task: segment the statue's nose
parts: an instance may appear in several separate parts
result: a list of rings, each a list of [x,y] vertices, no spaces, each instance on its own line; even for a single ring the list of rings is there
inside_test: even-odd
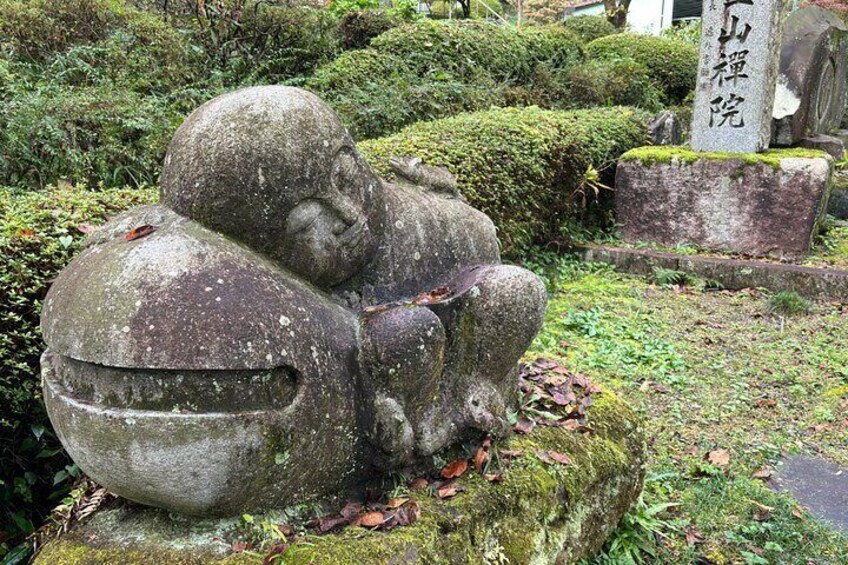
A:
[[[327,201],[337,215],[344,223],[346,227],[353,225],[361,218],[361,211],[350,198],[335,189],[331,194]]]

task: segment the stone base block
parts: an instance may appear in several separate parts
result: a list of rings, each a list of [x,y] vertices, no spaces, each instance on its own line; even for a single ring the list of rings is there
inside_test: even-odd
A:
[[[641,492],[646,454],[644,431],[638,418],[626,404],[606,391],[594,396],[594,404],[588,411],[588,424],[595,432],[589,434],[538,425],[529,435],[515,436],[498,448],[522,451],[524,455],[514,460],[499,483],[489,483],[472,471],[457,481],[468,490],[447,501],[423,494],[415,495],[422,516],[415,524],[383,533],[351,526],[341,532],[292,543],[282,555],[280,563],[328,565],[355,564],[484,564],[500,557],[510,563],[571,564],[596,553]],[[34,561],[38,564],[87,565],[104,564],[139,565],[210,564],[245,565],[262,564],[262,553],[232,553],[233,542],[245,536],[235,532],[238,519],[203,520],[179,517],[160,510],[120,503],[99,512],[63,536],[46,544]],[[543,450],[553,450],[570,456],[571,465],[545,464],[535,454]]]
[[[678,147],[643,147],[628,152],[620,159],[616,180],[616,214],[624,239],[629,242],[654,242],[665,246],[692,245],[705,249],[753,256],[800,257],[809,251],[813,236],[826,212],[833,173],[833,159],[825,153],[806,149],[771,150],[760,154],[730,154],[700,153]]]

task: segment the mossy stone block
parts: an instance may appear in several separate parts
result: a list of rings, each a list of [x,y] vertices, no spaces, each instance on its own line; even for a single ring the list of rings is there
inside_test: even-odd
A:
[[[589,426],[595,430],[593,435],[540,426],[525,436],[514,436],[499,448],[525,451],[525,455],[515,460],[505,474],[502,483],[488,483],[473,472],[459,480],[468,491],[446,501],[421,495],[418,499],[423,514],[414,525],[384,533],[349,527],[339,534],[316,536],[292,544],[281,557],[286,564],[474,564],[501,557],[512,563],[569,564],[596,553],[642,490],[646,452],[643,426],[633,411],[613,394],[603,390],[589,410]],[[84,565],[107,564],[136,565],[183,565],[206,564],[235,565],[261,563],[261,556],[231,553],[231,545],[225,542],[238,521],[180,518],[160,510],[121,505],[98,512],[88,521],[46,545],[34,561],[39,565]],[[541,450],[554,450],[570,456],[572,465],[546,465],[535,454]]]

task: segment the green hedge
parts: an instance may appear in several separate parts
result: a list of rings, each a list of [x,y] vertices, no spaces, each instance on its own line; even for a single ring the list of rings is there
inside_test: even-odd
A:
[[[343,47],[347,49],[358,49],[366,47],[372,39],[401,24],[401,20],[396,16],[380,10],[358,10],[349,12],[342,17],[340,25]]]
[[[596,39],[614,34],[620,31],[602,15],[581,15],[566,18],[561,23],[562,27],[578,36],[583,43],[587,44]]]
[[[626,58],[634,60],[647,68],[652,78],[664,94],[669,104],[679,104],[695,89],[699,56],[697,48],[680,40],[630,33],[623,33],[603,37],[593,41],[586,47],[588,58],[593,59],[607,59]]]
[[[23,192],[0,187],[0,462],[0,562],[3,554],[2,542],[7,538],[12,542],[39,524],[47,509],[59,503],[51,494],[59,494],[68,488],[68,472],[62,468],[69,464],[51,431],[41,401],[39,382],[39,357],[44,347],[38,326],[41,302],[51,281],[79,249],[88,226],[101,224],[109,217],[132,206],[153,201],[157,192],[151,189],[126,189],[97,192],[78,189],[65,185],[42,192]]]
[[[428,164],[446,167],[457,176],[460,188],[470,204],[486,212],[497,225],[504,253],[513,256],[534,243],[557,237],[569,218],[574,219],[579,211],[580,190],[589,188],[582,182],[590,165],[608,172],[622,152],[648,143],[645,113],[633,109],[620,107],[573,111],[554,111],[530,107],[522,108],[493,109],[411,126],[392,136],[360,143],[360,149],[381,174],[389,174],[388,159],[393,155],[411,155],[420,157]]]
[[[425,21],[395,28],[373,39],[368,49],[348,52],[318,70],[306,83],[306,87],[314,91],[338,111],[356,139],[372,138],[394,132],[411,123],[454,115],[458,113],[535,99],[533,94],[525,94],[522,88],[532,90],[532,83],[541,68],[569,68],[583,57],[577,39],[569,32],[556,26],[519,29],[480,22],[442,22]]]

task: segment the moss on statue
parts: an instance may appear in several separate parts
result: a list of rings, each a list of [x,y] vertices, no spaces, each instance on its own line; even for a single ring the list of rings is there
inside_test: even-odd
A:
[[[636,415],[619,399],[606,391],[594,397],[595,405],[589,409],[589,426],[596,431],[590,435],[557,428],[537,426],[529,435],[515,436],[498,447],[524,451],[525,455],[513,461],[500,484],[488,483],[476,473],[469,473],[458,482],[468,490],[448,502],[425,496],[418,499],[423,514],[414,525],[383,533],[348,527],[338,535],[312,536],[293,544],[281,557],[286,564],[397,563],[459,564],[493,562],[505,558],[511,563],[572,563],[596,552],[641,491],[645,452],[643,431]],[[85,565],[99,563],[182,565],[205,563],[236,565],[262,562],[257,554],[213,555],[196,540],[214,538],[223,522],[188,523],[182,540],[172,538],[164,513],[154,510],[132,507],[117,519],[96,515],[92,521],[47,544],[35,561],[39,564]],[[534,454],[541,450],[554,450],[570,456],[572,465],[546,465]]]
[[[675,146],[647,146],[631,150],[621,156],[622,161],[637,161],[647,166],[658,164],[670,164],[675,161],[681,164],[691,164],[704,159],[713,160],[738,160],[747,165],[753,165],[762,164],[770,166],[775,170],[780,170],[782,159],[813,158],[829,158],[826,153],[818,150],[802,148],[770,149],[761,153],[736,153],[702,152],[693,151],[687,147]]]

